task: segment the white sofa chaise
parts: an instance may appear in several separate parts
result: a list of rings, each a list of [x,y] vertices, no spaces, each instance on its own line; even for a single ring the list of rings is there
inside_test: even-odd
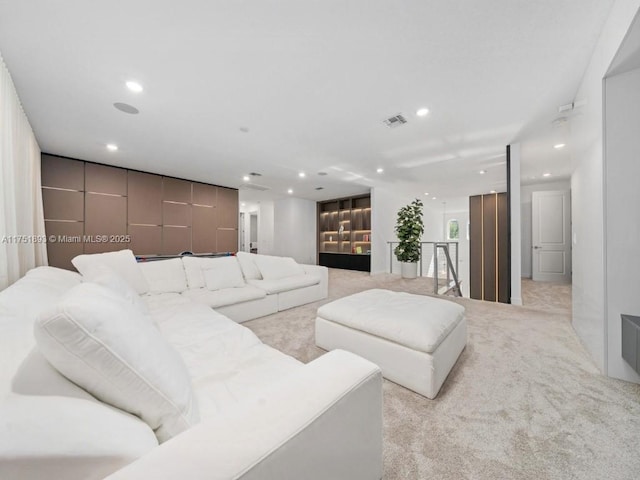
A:
[[[86,479],[112,478],[121,480],[154,478],[225,479],[380,479],[382,468],[382,398],[380,370],[370,362],[344,351],[333,351],[306,365],[260,342],[252,332],[213,309],[177,292],[138,295],[145,266],[126,264],[130,277],[123,281],[117,265],[95,275],[92,282],[82,282],[79,274],[49,267],[38,267],[0,294],[0,478],[40,479],[45,478]]]

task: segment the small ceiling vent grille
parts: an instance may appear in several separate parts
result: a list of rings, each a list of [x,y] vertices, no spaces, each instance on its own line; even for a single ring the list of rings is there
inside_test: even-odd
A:
[[[401,113],[397,115],[389,118],[385,120],[384,119],[384,124],[390,128],[394,128],[402,125],[408,122],[407,121],[406,119]]]
[[[323,187],[315,187],[315,190],[320,191],[318,190],[322,190],[325,188]]]
[[[265,186],[252,183],[246,183],[239,186],[240,189],[251,190],[261,191],[265,191],[270,190],[270,187]]]

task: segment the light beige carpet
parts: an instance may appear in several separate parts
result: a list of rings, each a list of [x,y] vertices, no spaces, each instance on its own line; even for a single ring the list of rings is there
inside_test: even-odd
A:
[[[536,308],[494,304],[466,299],[454,300],[465,306],[468,323],[468,344],[435,400],[429,400],[389,381],[384,382],[384,479],[581,479],[640,479],[640,386],[604,377],[598,371],[578,340],[570,324],[570,313],[556,306],[545,312],[543,299],[537,298]],[[328,299],[245,323],[266,343],[306,363],[324,353],[314,345],[314,319],[318,305],[367,288],[385,288],[423,294],[431,293],[426,279],[404,280],[394,275],[378,275],[330,269],[330,294]]]

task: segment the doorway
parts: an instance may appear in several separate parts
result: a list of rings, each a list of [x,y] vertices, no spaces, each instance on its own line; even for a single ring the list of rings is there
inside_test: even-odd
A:
[[[535,281],[571,283],[571,228],[570,205],[570,190],[559,190],[557,191],[532,191],[532,278]]]
[[[249,249],[250,253],[258,253],[258,217],[257,212],[250,212],[249,231]]]

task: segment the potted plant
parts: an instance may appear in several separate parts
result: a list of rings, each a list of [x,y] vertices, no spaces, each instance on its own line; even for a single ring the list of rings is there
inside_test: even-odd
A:
[[[421,249],[420,240],[424,231],[423,216],[423,204],[421,200],[417,199],[399,210],[397,216],[397,223],[395,229],[399,242],[398,246],[394,249],[394,253],[401,264],[401,272],[403,278],[417,278],[417,265],[420,258]]]

